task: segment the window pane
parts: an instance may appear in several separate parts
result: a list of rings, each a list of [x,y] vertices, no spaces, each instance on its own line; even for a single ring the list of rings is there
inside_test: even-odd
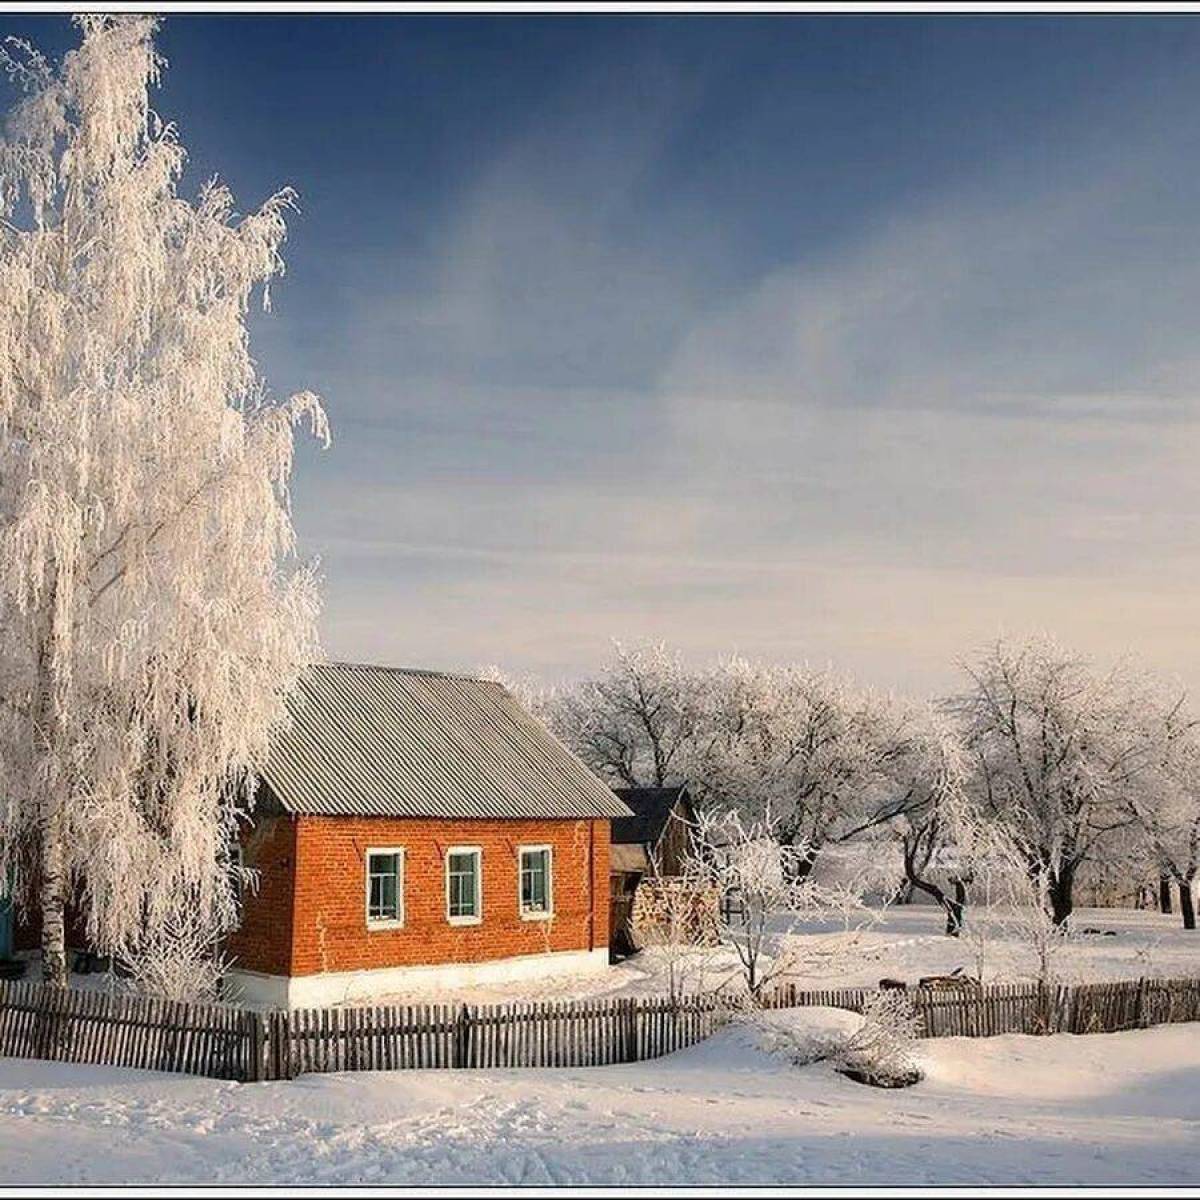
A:
[[[449,913],[450,917],[469,917],[478,916],[477,898],[479,855],[473,852],[450,853],[447,860],[448,880]]]
[[[549,912],[549,850],[536,850],[521,852],[521,902],[522,912]]]
[[[400,855],[396,853],[380,853],[368,855],[368,918],[372,920],[398,920],[400,916],[401,883],[400,878]]]

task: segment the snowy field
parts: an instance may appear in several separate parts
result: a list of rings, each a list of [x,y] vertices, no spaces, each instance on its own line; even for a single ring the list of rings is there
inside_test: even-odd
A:
[[[1112,932],[1077,936],[1062,953],[1060,964],[1065,977],[1074,982],[1154,976],[1200,976],[1200,931],[1183,931],[1178,915],[1128,909],[1081,909],[1073,916],[1077,928]],[[876,924],[856,934],[856,951],[835,956],[837,967],[796,981],[802,987],[874,986],[885,975],[914,983],[923,975],[949,973],[957,968],[975,974],[974,952],[970,940],[945,937],[942,910],[929,904],[887,908]],[[434,999],[484,1003],[518,999],[554,999],[661,994],[667,992],[664,957],[651,948],[599,974],[449,990],[400,992],[388,998],[391,1002]],[[987,945],[984,974],[988,981],[1018,981],[1028,978],[1034,966],[1027,947],[997,939]],[[718,985],[737,969],[732,953],[704,953],[688,976],[688,990]],[[800,936],[825,947],[840,934],[835,930],[819,929]]]
[[[1199,1185],[1200,1181],[1200,1038],[1194,1025],[1088,1037],[952,1039],[920,1044],[927,1080],[909,1090],[887,1091],[855,1085],[822,1063],[798,1068],[758,1048],[750,1030],[729,1027],[708,1042],[655,1062],[587,1070],[365,1073],[307,1077],[293,1082],[239,1085],[127,1070],[0,1059],[0,1185],[234,1184],[545,1185]]]

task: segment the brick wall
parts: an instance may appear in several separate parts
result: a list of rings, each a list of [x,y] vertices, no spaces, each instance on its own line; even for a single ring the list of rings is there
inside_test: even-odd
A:
[[[480,961],[553,951],[603,949],[608,941],[609,821],[461,821],[366,818],[281,817],[270,819],[278,827],[256,847],[247,845],[247,863],[263,872],[258,895],[246,899],[244,925],[230,946],[245,969],[296,975],[397,966]],[[368,929],[365,910],[365,866],[368,847],[405,848],[404,927],[397,929]],[[449,846],[479,846],[482,850],[482,922],[477,925],[452,925],[446,919],[444,859]],[[522,920],[518,908],[518,846],[549,844],[553,851],[553,920]],[[286,825],[292,840],[279,831]]]
[[[243,898],[241,924],[227,941],[227,951],[235,967],[269,974],[284,975],[289,973],[293,924],[294,874],[296,855],[296,818],[280,815],[257,817],[253,826],[242,835],[243,862],[258,872],[257,888],[247,890]]]

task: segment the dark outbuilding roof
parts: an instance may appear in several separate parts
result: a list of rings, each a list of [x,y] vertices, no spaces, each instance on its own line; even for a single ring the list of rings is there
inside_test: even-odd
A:
[[[613,820],[611,838],[612,844],[643,844],[652,846],[657,844],[672,813],[681,799],[687,800],[687,787],[682,785],[674,787],[619,788],[612,791],[631,811],[633,815]]]
[[[298,814],[483,819],[621,818],[630,810],[497,682],[428,671],[332,662],[311,668],[291,702],[292,724],[274,740],[263,777],[271,796],[285,811]]]

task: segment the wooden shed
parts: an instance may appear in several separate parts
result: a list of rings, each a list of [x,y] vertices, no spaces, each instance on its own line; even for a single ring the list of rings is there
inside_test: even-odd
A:
[[[695,831],[696,815],[686,784],[673,787],[620,788],[613,790],[633,815],[612,820],[610,855],[610,945],[615,957],[627,955],[636,948],[632,931],[633,901],[639,884],[649,875],[665,879],[679,877]]]

